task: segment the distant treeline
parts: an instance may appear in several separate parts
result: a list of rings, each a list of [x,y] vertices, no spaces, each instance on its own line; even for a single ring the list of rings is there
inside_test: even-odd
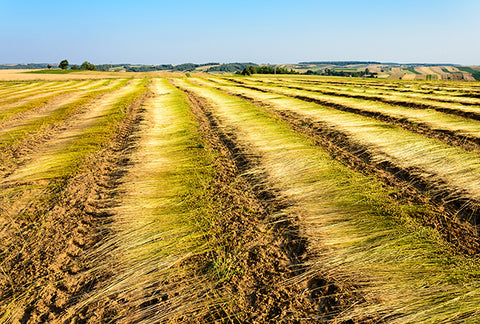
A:
[[[250,66],[245,67],[241,74],[245,75],[260,74],[300,74],[300,73],[292,69],[288,69],[280,67],[270,66],[272,65],[260,66],[254,66],[248,65]]]
[[[112,69],[119,69],[119,68],[128,72],[143,72],[162,71],[185,72],[190,72],[194,71],[198,68],[207,66],[211,66],[205,70],[208,72],[228,72],[233,73],[238,71],[242,71],[245,67],[250,66],[258,66],[254,63],[232,63],[222,64],[214,62],[209,63],[198,64],[192,63],[187,63],[176,65],[167,64],[165,65],[138,65],[122,64],[110,65],[112,64],[97,65],[97,69],[100,71],[108,71]]]
[[[49,64],[45,63],[30,63],[28,64],[8,64],[0,65],[0,69],[47,69]]]
[[[231,73],[238,72],[243,70],[247,67],[249,66],[253,66],[257,67],[258,65],[254,63],[248,62],[250,63],[234,63],[222,64],[217,66],[213,66],[209,68],[208,68],[206,72],[227,72]]]

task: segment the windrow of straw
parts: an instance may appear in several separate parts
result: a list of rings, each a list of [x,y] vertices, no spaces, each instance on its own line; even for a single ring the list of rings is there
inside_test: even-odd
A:
[[[57,82],[35,88],[12,93],[11,95],[6,96],[2,96],[0,102],[0,107],[2,110],[6,107],[10,107],[14,104],[17,105],[25,103],[33,99],[41,98],[49,95],[67,90],[88,86],[88,85],[92,84],[92,80],[88,81],[71,81]]]
[[[120,80],[112,82],[112,79],[99,83],[92,87],[87,88],[69,95],[66,98],[60,97],[58,101],[55,99],[51,100],[48,105],[42,105],[31,110],[29,112],[13,116],[6,121],[0,124],[0,151],[5,151],[16,152],[19,147],[23,147],[33,141],[37,143],[34,138],[42,137],[43,138],[53,136],[52,130],[59,127],[67,118],[71,119],[75,114],[79,113],[95,100],[99,100],[101,96],[125,86],[128,80]]]
[[[328,100],[334,100],[336,99],[331,97],[340,97],[340,100],[347,100],[347,98],[362,100],[369,105],[374,104],[370,101],[379,101],[390,105],[401,106],[412,109],[420,109],[424,110],[429,109],[444,113],[480,120],[480,114],[478,111],[478,106],[468,106],[457,103],[444,102],[422,99],[415,100],[411,99],[405,99],[397,98],[393,95],[385,96],[384,98],[378,97],[359,95],[354,95],[330,91],[325,91],[315,90],[315,88],[304,89],[304,87],[291,87],[283,85],[270,86],[258,83],[250,80],[243,80],[239,83],[255,86],[262,86],[258,89],[262,89],[266,91],[276,91],[274,89],[287,93],[295,93],[309,90],[318,92],[318,95],[324,97]]]
[[[42,94],[31,96],[27,96],[24,100],[20,100],[12,99],[12,102],[4,105],[0,105],[0,123],[15,115],[20,113],[27,112],[42,106],[59,97],[60,96],[69,94],[79,91],[77,92],[83,91],[89,88],[96,87],[100,82],[96,81],[92,86],[92,81],[87,85],[80,86],[76,87],[68,87],[64,89],[50,92],[46,91]]]
[[[213,244],[221,233],[216,233],[214,224],[221,219],[228,206],[223,207],[213,193],[211,185],[215,176],[215,155],[207,150],[198,129],[198,124],[183,93],[174,87],[165,79],[154,79],[152,89],[152,97],[145,102],[144,118],[136,135],[139,139],[131,156],[132,168],[127,170],[125,181],[118,190],[117,207],[112,209],[112,221],[108,229],[112,234],[92,254],[93,273],[113,272],[108,279],[82,301],[72,308],[71,315],[76,314],[82,309],[106,308],[118,322],[146,323],[191,320],[191,316],[206,320],[232,316],[222,309],[228,308],[230,298],[228,293],[215,285],[231,275],[236,270],[230,268],[228,254],[217,255],[216,250],[224,247]],[[117,305],[111,300],[124,300]]]
[[[41,88],[46,86],[51,83],[44,81],[28,81],[24,82],[0,81],[0,98],[2,98],[7,95],[14,93],[31,90],[32,88],[35,89]]]

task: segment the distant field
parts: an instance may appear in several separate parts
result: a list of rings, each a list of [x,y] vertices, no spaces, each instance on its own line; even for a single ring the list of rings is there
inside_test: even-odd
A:
[[[455,67],[376,67],[371,70],[406,78],[438,75],[436,81],[294,75],[224,75],[153,72],[148,73],[35,71],[27,74],[12,70],[0,73],[0,298],[0,323],[177,323],[181,322],[284,323],[320,322],[325,323],[447,323],[476,322],[480,316],[480,235],[480,82],[441,80],[450,74],[475,76],[478,70]]]
[[[345,77],[356,77],[364,75],[367,70],[370,77],[379,78],[413,80],[427,80],[431,81],[440,80],[463,81],[480,81],[480,66],[442,65],[414,64],[383,63],[377,62],[340,62],[308,62],[293,64],[276,64],[277,69],[293,70],[300,74],[339,75],[343,73]],[[270,64],[260,64],[244,62],[245,63],[210,63],[200,64],[188,63],[176,65],[167,64],[159,65],[109,64],[101,64],[96,66],[99,73],[107,72],[148,73],[189,73],[193,72],[219,74],[241,73],[247,67],[255,66],[259,68],[267,66]],[[15,71],[28,71],[33,74],[74,74],[83,73],[83,71],[63,70],[56,69],[48,70],[44,68],[36,70],[12,70]],[[30,64],[26,65],[0,65],[0,76],[9,70],[18,67],[25,67],[45,66],[45,64]],[[273,65],[270,65],[272,71],[274,71]]]

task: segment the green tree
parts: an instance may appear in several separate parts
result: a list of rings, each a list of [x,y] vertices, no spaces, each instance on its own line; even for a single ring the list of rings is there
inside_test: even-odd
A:
[[[59,66],[58,64],[59,68],[63,70],[67,69],[67,68],[69,64],[69,62],[65,59],[66,60],[62,60],[59,64]]]
[[[71,70],[79,70],[79,68],[75,63],[71,68]]]
[[[93,71],[96,70],[96,66],[93,64],[87,61],[83,62],[81,66],[81,70],[89,70]]]
[[[50,69],[51,69],[52,66],[49,64],[47,64],[47,68]]]

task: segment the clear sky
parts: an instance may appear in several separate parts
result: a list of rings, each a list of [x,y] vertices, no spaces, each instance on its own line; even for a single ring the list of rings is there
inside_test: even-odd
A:
[[[345,60],[372,60],[386,62],[398,62],[455,63],[469,65],[480,65],[480,0],[336,0],[328,1],[316,0],[245,0],[241,1],[193,0],[160,1],[140,0],[85,0],[81,1],[31,0],[0,0],[0,63],[56,63],[65,58],[71,63],[80,63],[86,60],[96,64],[107,63],[176,64],[188,62],[201,63],[214,62],[295,63],[301,61]]]

